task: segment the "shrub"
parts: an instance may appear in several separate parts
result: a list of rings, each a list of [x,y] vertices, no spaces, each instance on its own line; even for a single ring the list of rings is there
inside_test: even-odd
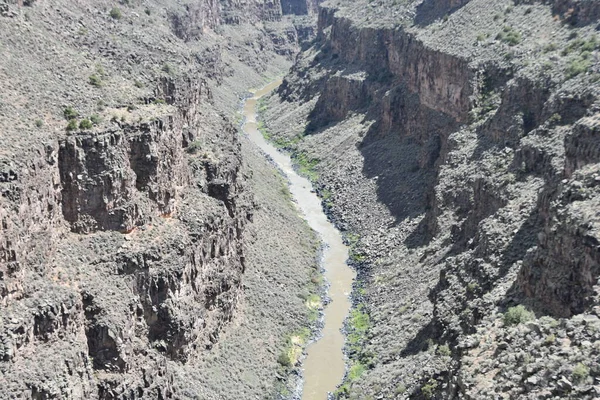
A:
[[[571,376],[574,382],[579,383],[580,383],[584,381],[588,378],[589,374],[589,368],[585,365],[582,363],[578,363],[574,368],[572,372]]]
[[[199,140],[194,140],[196,141],[191,142],[186,150],[189,154],[195,154],[199,151],[201,150],[201,144]]]
[[[433,398],[437,389],[438,384],[436,380],[432,379],[430,379],[421,389],[422,394],[428,399]]]
[[[93,126],[91,121],[87,119],[83,119],[79,124],[79,128],[82,130],[84,130],[91,129]]]
[[[41,128],[43,125],[43,121],[41,119],[37,119],[35,122],[35,126],[38,128]]]
[[[521,34],[512,28],[513,27],[506,26],[503,29],[503,31],[499,33],[496,37],[496,39],[508,44],[508,45],[513,46],[518,45],[521,41]]]
[[[583,51],[591,51],[595,50],[598,46],[598,43],[596,35],[593,35],[590,39],[582,44],[581,49]]]
[[[405,385],[401,383],[396,387],[395,392],[396,395],[400,395],[405,393],[407,389]]]
[[[102,121],[101,117],[96,114],[95,114],[90,117],[90,121],[91,121],[93,125],[97,125],[101,123]]]
[[[162,71],[168,74],[171,74],[173,71],[172,67],[167,63],[165,63],[162,68]]]
[[[96,87],[100,87],[102,84],[101,78],[94,74],[89,77],[89,82],[92,86]]]
[[[141,81],[137,80],[135,80],[134,83],[135,87],[139,88],[143,88],[144,86],[144,85]]]
[[[475,282],[471,282],[467,284],[467,290],[469,293],[473,293],[477,291],[479,288],[479,284]]]
[[[591,64],[589,60],[582,58],[578,58],[573,60],[572,60],[567,69],[566,74],[569,79],[574,77],[580,74],[587,72]]]
[[[122,17],[122,13],[120,9],[116,7],[115,7],[111,9],[110,13],[110,17],[116,20],[120,20]]]
[[[366,371],[366,367],[362,364],[359,362],[351,366],[348,372],[348,380],[350,381],[354,381],[358,379]]]
[[[277,360],[280,365],[284,367],[290,367],[291,365],[291,361],[289,355],[286,353],[288,352],[282,352],[279,356]]]
[[[70,119],[66,128],[67,131],[72,131],[77,129],[78,125],[77,121],[74,119]]]
[[[442,356],[449,356],[451,355],[451,351],[448,345],[447,344],[443,344],[445,345],[438,346],[437,351],[438,354]]]
[[[70,106],[69,106],[65,108],[63,112],[64,116],[67,120],[71,120],[77,118],[79,115],[80,114],[76,111]]]
[[[548,119],[548,123],[553,126],[558,124],[559,123],[560,123],[562,118],[560,114],[556,113],[553,113]]]
[[[517,325],[531,320],[535,317],[533,313],[529,311],[522,305],[518,305],[514,307],[510,307],[504,315],[503,321],[505,326]]]
[[[546,337],[544,340],[544,344],[546,345],[550,345],[554,344],[556,340],[556,336],[553,334],[551,334],[547,336]]]

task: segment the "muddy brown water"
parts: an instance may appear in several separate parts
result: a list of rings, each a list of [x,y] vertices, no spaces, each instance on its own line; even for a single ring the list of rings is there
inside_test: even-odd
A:
[[[347,265],[348,247],[343,243],[341,234],[329,221],[322,208],[321,201],[313,190],[311,182],[294,171],[290,156],[282,152],[266,141],[258,129],[256,115],[257,101],[280,85],[281,81],[276,81],[255,92],[253,97],[247,99],[243,109],[245,120],[243,128],[253,142],[273,159],[289,180],[289,188],[299,210],[308,223],[320,236],[324,244],[323,264],[325,278],[329,284],[328,295],[331,301],[324,310],[324,325],[321,338],[307,347],[307,355],[303,362],[303,371],[304,383],[301,400],[326,400],[328,392],[333,392],[343,378],[345,370],[345,361],[343,350],[345,339],[341,331],[343,323],[349,312],[351,305],[349,297],[355,277],[355,271]]]

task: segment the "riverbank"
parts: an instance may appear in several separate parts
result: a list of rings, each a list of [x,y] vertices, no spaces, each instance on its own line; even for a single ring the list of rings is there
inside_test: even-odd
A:
[[[245,122],[244,129],[250,139],[278,166],[288,179],[291,194],[295,201],[299,211],[306,219],[309,226],[319,234],[324,243],[323,258],[324,274],[328,284],[327,296],[329,300],[324,312],[323,328],[319,339],[307,348],[306,357],[303,361],[303,376],[304,380],[302,400],[321,400],[327,398],[329,392],[333,392],[341,382],[346,370],[345,359],[343,351],[345,340],[341,330],[350,308],[349,296],[356,273],[346,264],[348,257],[348,248],[343,242],[341,234],[329,221],[323,210],[321,200],[316,194],[310,181],[296,172],[290,156],[281,152],[274,146],[266,141],[259,129],[256,117],[257,100],[275,88],[279,83],[274,83],[262,89],[246,102],[244,109]]]

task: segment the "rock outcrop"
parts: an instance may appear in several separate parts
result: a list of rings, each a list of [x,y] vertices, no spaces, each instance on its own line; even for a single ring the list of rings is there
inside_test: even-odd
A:
[[[299,57],[264,117],[273,138],[295,152],[303,166],[309,160],[332,218],[350,233],[362,282],[355,301],[369,310],[372,324],[367,335],[348,347],[354,371],[365,371],[360,378],[351,373],[337,396],[355,398],[557,398],[569,393],[580,398],[593,398],[599,389],[589,386],[598,379],[596,333],[590,326],[598,326],[598,259],[597,127],[598,95],[595,34],[581,17],[576,22],[562,10],[565,2],[512,2],[504,4],[484,0],[381,2],[330,1],[320,6],[317,41]],[[593,5],[581,1],[568,14]],[[592,11],[583,13],[597,23]]]
[[[306,325],[309,311],[300,297],[311,283],[316,253],[311,233],[291,206],[272,168],[257,158],[229,119],[247,89],[264,83],[264,75],[275,75],[289,66],[289,58],[299,44],[296,28],[284,15],[279,1],[232,2],[207,0],[196,2],[122,2],[118,5],[104,2],[5,2],[0,5],[1,79],[8,84],[0,91],[0,123],[3,146],[0,162],[0,398],[64,399],[237,398],[278,393],[277,355],[290,332]],[[254,239],[256,232],[276,223],[297,233],[283,232],[278,238],[291,252],[277,258],[279,251]],[[271,218],[259,210],[267,201],[287,208]],[[243,152],[248,153],[257,174],[268,174],[267,183],[256,183]],[[272,267],[286,273],[272,282],[257,284],[264,271],[276,275]],[[309,6],[294,1],[290,13],[309,14]],[[268,331],[269,343],[246,344]],[[241,17],[231,22],[227,13],[236,11]],[[227,375],[227,386],[220,382]]]

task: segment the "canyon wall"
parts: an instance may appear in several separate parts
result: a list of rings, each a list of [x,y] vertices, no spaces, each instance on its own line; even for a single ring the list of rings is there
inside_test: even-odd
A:
[[[298,59],[265,114],[266,125],[277,141],[295,153],[300,164],[309,160],[332,219],[349,234],[361,278],[354,302],[369,312],[370,327],[364,336],[348,346],[352,372],[336,395],[341,398],[553,398],[568,395],[592,399],[598,391],[589,386],[600,373],[596,367],[598,314],[597,179],[598,156],[597,117],[598,104],[597,63],[590,58],[598,51],[594,31],[580,18],[576,24],[564,11],[562,2],[418,1],[398,3],[384,0],[373,2],[330,1],[320,6],[317,40]],[[572,6],[571,15],[585,5]]]
[[[298,33],[278,2],[221,2],[210,0],[184,3],[141,2],[0,2],[1,79],[8,84],[0,91],[0,122],[3,148],[0,152],[0,397],[42,399],[231,398],[259,395],[276,395],[279,389],[277,354],[282,349],[290,332],[307,325],[308,309],[299,295],[309,288],[316,255],[312,234],[293,209],[271,167],[258,161],[230,119],[246,90],[285,70],[298,44]],[[290,249],[289,257],[271,257],[270,242],[255,232],[276,223],[296,231],[278,236]],[[257,277],[274,267],[286,274],[272,283],[256,285]],[[256,182],[243,152],[249,153],[256,174],[268,174],[268,191]],[[288,1],[286,14],[308,14],[312,6]],[[260,208],[267,201],[285,208],[276,216],[266,216]],[[242,348],[268,330],[270,342]],[[258,303],[271,296],[279,296],[266,304]],[[223,374],[229,374],[238,371],[223,384]],[[294,315],[283,320],[280,312]],[[240,13],[234,21],[227,15]]]

